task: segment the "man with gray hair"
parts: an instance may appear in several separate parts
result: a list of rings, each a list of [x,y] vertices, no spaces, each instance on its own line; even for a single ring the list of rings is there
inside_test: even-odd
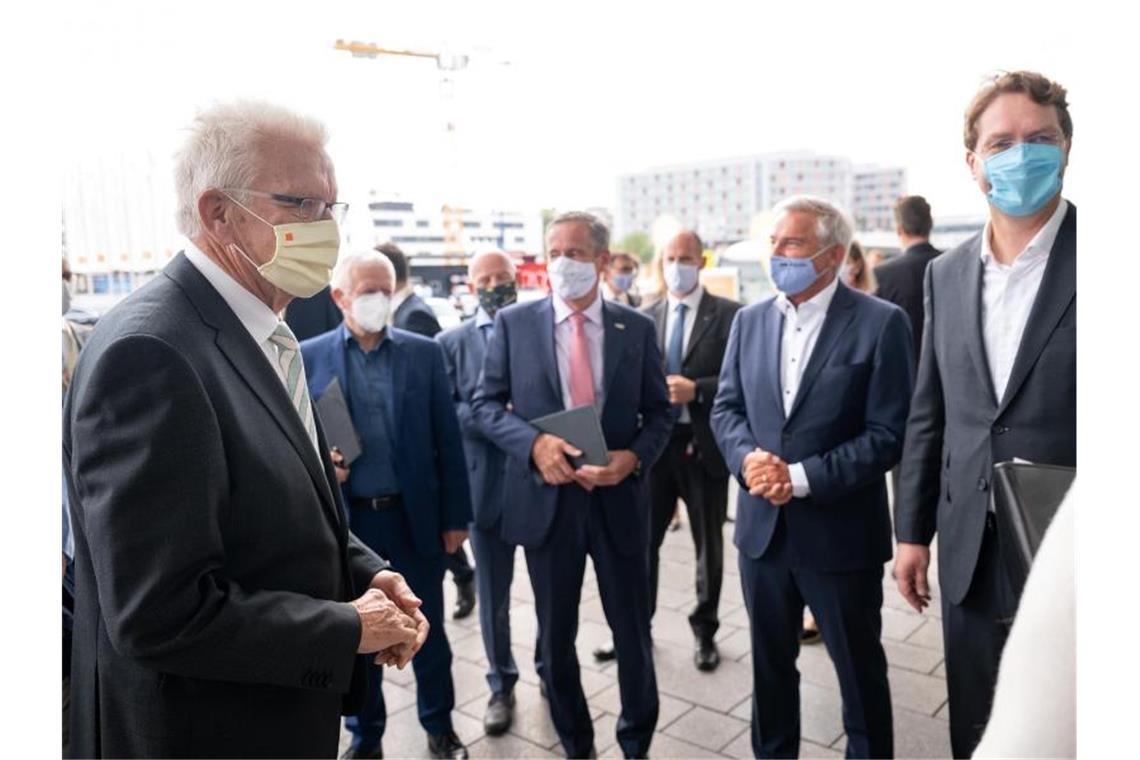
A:
[[[846,287],[836,278],[853,236],[847,215],[825,200],[799,195],[778,204],[772,235],[771,275],[779,295],[738,311],[731,329],[711,418],[713,430],[729,469],[741,485],[734,536],[744,597],[750,621],[754,683],[751,738],[756,757],[793,757],[798,753],[800,736],[798,654],[804,604],[810,606],[839,677],[849,757],[891,757],[894,750],[886,658],[880,642],[883,564],[891,557],[890,521],[884,475],[900,458],[913,374],[913,346],[907,317],[900,308]]]
[[[417,590],[431,631],[414,662],[419,721],[426,732],[431,757],[468,757],[465,748],[454,732],[451,716],[455,700],[451,669],[452,655],[443,623],[443,581],[446,557],[464,542],[471,516],[466,462],[442,351],[432,339],[387,325],[397,274],[386,254],[373,250],[346,255],[333,273],[332,296],[345,319],[339,327],[300,344],[309,386],[315,399],[337,383],[359,438],[361,453],[349,465],[336,452],[338,480],[342,481],[351,531],[375,551],[397,565]],[[366,699],[359,712],[345,721],[354,737],[346,758],[381,758],[387,715],[382,688],[382,668],[368,666]]]
[[[278,315],[293,298],[310,296],[326,285],[340,245],[337,222],[344,216],[321,124],[269,103],[243,101],[215,106],[200,113],[177,160],[178,222],[190,243],[160,274],[100,320],[78,362],[64,412],[63,455],[74,522],[77,599],[74,628],[71,751],[74,757],[316,757],[336,754],[340,713],[360,697],[363,669],[359,653],[402,668],[424,643],[429,630],[418,600],[400,576],[347,530],[322,428],[309,401],[298,343]]]

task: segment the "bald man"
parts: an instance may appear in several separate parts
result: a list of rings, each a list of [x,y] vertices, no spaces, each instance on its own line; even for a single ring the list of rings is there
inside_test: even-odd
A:
[[[516,545],[503,540],[500,535],[505,454],[484,436],[472,415],[470,403],[477,386],[495,314],[500,309],[514,303],[517,297],[514,264],[504,252],[491,251],[477,254],[469,262],[468,287],[480,300],[475,317],[436,336],[443,348],[469,469],[474,519],[470,527],[470,540],[475,556],[475,569],[480,625],[488,664],[487,679],[491,694],[484,719],[485,730],[492,736],[507,732],[512,722],[514,702],[513,688],[518,679],[518,670],[511,651],[510,620],[510,594]]]
[[[719,626],[718,609],[723,573],[723,527],[726,517],[729,474],[710,427],[709,418],[732,321],[741,304],[706,292],[699,280],[699,271],[704,267],[703,244],[695,232],[682,230],[666,243],[660,254],[668,294],[644,310],[656,321],[658,340],[666,365],[666,380],[676,422],[664,453],[650,473],[651,528],[650,556],[651,610],[655,610],[660,548],[679,497],[686,505],[697,561],[695,584],[697,601],[688,619],[695,639],[694,663],[699,671],[712,671],[719,665],[719,655],[713,638]]]

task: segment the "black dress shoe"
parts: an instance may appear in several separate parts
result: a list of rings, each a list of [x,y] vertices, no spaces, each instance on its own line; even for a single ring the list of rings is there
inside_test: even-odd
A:
[[[719,652],[712,638],[707,638],[699,637],[697,640],[697,646],[694,658],[694,662],[698,670],[708,672],[715,670],[719,664],[720,660]]]
[[[453,730],[445,734],[435,735],[428,735],[428,748],[432,758],[468,758],[468,752]]]
[[[382,745],[380,745],[370,750],[363,750],[360,748],[354,748],[350,747],[345,753],[341,755],[341,760],[382,760],[384,756],[383,753]]]
[[[457,583],[457,598],[455,607],[453,613],[453,619],[461,619],[466,617],[471,614],[476,604],[475,587],[473,579],[465,583]]]
[[[493,694],[488,703],[483,722],[486,733],[491,736],[497,736],[506,732],[511,726],[515,701],[513,690],[499,694]]]
[[[820,632],[818,628],[810,627],[802,627],[800,634],[800,641],[801,645],[811,645],[819,643],[822,639]]]
[[[593,656],[597,662],[604,662],[616,659],[616,653],[612,641],[598,647],[593,652]]]

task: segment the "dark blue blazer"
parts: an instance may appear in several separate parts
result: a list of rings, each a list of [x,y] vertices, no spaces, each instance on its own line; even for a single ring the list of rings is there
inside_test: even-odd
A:
[[[431,307],[415,293],[411,293],[401,304],[392,317],[392,325],[398,328],[431,338],[441,331],[441,327]]]
[[[783,317],[773,298],[740,310],[733,323],[711,418],[715,436],[731,472],[741,480],[744,457],[758,446],[790,463],[802,462],[812,495],[778,507],[741,489],[736,517],[735,542],[740,551],[753,558],[764,556],[775,530],[780,510],[784,510],[791,558],[801,566],[828,571],[864,569],[883,564],[892,554],[890,519],[884,474],[899,461],[913,382],[913,345],[908,319],[899,307],[840,285],[834,295],[789,415],[785,416],[781,395],[780,356]]]
[[[580,488],[575,484],[554,487],[543,482],[531,462],[530,451],[539,431],[526,421],[564,410],[555,349],[552,297],[509,307],[496,314],[494,334],[487,348],[482,380],[473,400],[473,411],[485,435],[508,454],[501,536],[507,541],[534,549],[545,542],[556,512],[559,488]],[[645,552],[650,536],[646,476],[666,444],[672,423],[662,361],[653,320],[624,305],[603,300],[605,403],[600,420],[609,450],[631,449],[640,458],[642,475],[632,475],[615,486],[598,488],[608,529],[619,553]]]
[[[399,329],[389,328],[388,338],[391,342],[396,441],[394,446],[396,457],[395,467],[416,550],[423,556],[431,557],[442,552],[441,532],[448,530],[466,530],[471,518],[471,504],[462,442],[441,349],[434,341]],[[334,377],[338,378],[347,400],[350,394],[346,368],[346,344],[339,328],[300,343],[309,389],[315,400],[322,394]]]
[[[471,494],[475,523],[484,530],[491,530],[501,517],[506,455],[484,435],[474,416],[471,403],[477,389],[486,350],[485,340],[474,318],[441,333],[435,338],[443,348],[468,466]]]

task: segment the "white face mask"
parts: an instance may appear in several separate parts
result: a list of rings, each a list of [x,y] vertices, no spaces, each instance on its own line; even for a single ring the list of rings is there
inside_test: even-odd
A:
[[[667,264],[664,268],[664,278],[669,291],[675,294],[686,295],[692,291],[699,284],[699,267],[674,261]]]
[[[386,327],[390,306],[390,297],[383,293],[378,292],[363,294],[354,298],[351,307],[351,312],[353,320],[360,328],[369,333],[379,333]]]
[[[577,300],[587,295],[596,283],[598,274],[596,264],[592,262],[583,262],[575,261],[565,256],[560,256],[546,266],[552,290],[564,300]]]

